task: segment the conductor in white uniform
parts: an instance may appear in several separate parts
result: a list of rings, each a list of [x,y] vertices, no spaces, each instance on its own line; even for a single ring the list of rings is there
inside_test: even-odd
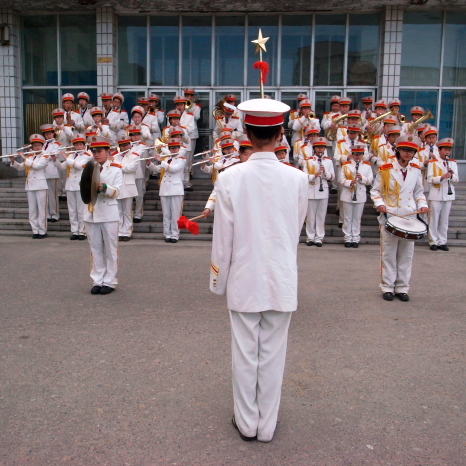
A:
[[[241,103],[238,108],[245,113],[246,130],[254,150],[248,161],[228,169],[217,178],[217,197],[213,236],[210,287],[215,294],[226,294],[232,330],[232,355],[234,414],[232,422],[243,440],[271,441],[276,427],[285,362],[288,330],[292,312],[297,309],[297,247],[307,208],[308,177],[300,171],[279,162],[274,153],[276,141],[280,139],[284,113],[290,110],[287,105],[271,99],[255,99]]]

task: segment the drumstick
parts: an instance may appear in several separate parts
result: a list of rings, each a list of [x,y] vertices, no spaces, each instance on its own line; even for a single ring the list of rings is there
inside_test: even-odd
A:
[[[204,215],[202,214],[200,215],[195,217],[188,220],[192,221],[202,218],[204,218]]]
[[[403,215],[399,215],[388,211],[386,213],[400,218],[404,218],[408,216],[415,215],[421,213],[421,211],[415,211],[415,212]]]

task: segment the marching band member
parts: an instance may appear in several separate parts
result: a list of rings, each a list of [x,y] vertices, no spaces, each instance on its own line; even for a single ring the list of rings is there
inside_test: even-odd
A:
[[[402,215],[408,215],[418,211],[425,214],[429,211],[423,191],[421,172],[420,166],[412,162],[413,158],[419,147],[420,141],[416,136],[410,135],[399,136],[397,143],[396,159],[392,162],[381,166],[371,191],[371,197],[379,214],[381,250],[381,280],[380,287],[384,301],[392,301],[395,295],[402,301],[408,301],[409,282],[411,275],[414,250],[414,241],[409,241],[390,234],[385,228],[386,220],[391,214]]]
[[[138,105],[131,108],[131,126],[137,126],[140,130],[141,139],[144,141],[151,141],[151,135],[149,126],[143,122],[144,114],[145,116],[145,111],[143,107]],[[128,129],[126,126],[126,133]]]
[[[214,140],[220,139],[222,133],[225,128],[229,128],[232,132],[231,137],[234,139],[239,139],[243,135],[243,131],[242,122],[240,117],[234,114],[234,110],[228,107],[224,107],[223,116],[218,117],[216,120],[216,126],[213,132],[213,136]]]
[[[109,121],[108,120],[108,116],[110,113],[112,109],[112,101],[113,95],[108,93],[101,93],[100,97],[102,102],[102,107],[104,123],[108,125]],[[98,107],[92,107],[95,108],[100,108]],[[91,115],[92,117],[92,112]]]
[[[212,157],[207,160],[213,163],[210,165],[201,164],[201,169],[204,173],[214,175],[212,176],[214,183],[216,180],[216,174],[222,172],[227,168],[239,162],[239,157],[236,151],[234,141],[231,139],[225,139],[220,142],[220,146],[223,157]]]
[[[47,200],[48,186],[45,171],[48,164],[49,156],[44,154],[42,150],[45,143],[45,138],[38,134],[32,134],[29,139],[33,153],[26,157],[22,151],[17,154],[24,160],[19,164],[14,156],[10,157],[11,166],[19,171],[25,170],[26,174],[26,180],[25,189],[27,194],[28,204],[29,220],[33,233],[33,239],[44,239],[47,235]]]
[[[155,113],[157,117],[159,128],[163,128],[165,120],[165,113],[161,107],[160,98],[157,94],[150,93],[149,98],[149,106],[153,108]],[[157,136],[161,138],[161,135]]]
[[[70,240],[86,240],[83,216],[85,205],[82,200],[80,190],[80,185],[82,170],[88,162],[92,155],[85,150],[86,146],[86,139],[84,135],[79,133],[72,139],[72,143],[76,151],[68,155],[62,163],[62,170],[67,174],[67,178],[65,187],[67,195],[67,204],[68,208],[70,225],[72,234]]]
[[[163,215],[163,234],[167,243],[177,243],[179,236],[179,230],[177,222],[182,212],[184,194],[183,179],[184,167],[186,163],[186,159],[179,155],[180,145],[180,141],[176,139],[169,139],[168,144],[171,157],[162,159],[157,153],[155,156],[156,160],[161,161],[160,165],[148,164],[149,170],[154,173],[160,173],[160,185],[159,194],[161,202]]]
[[[290,161],[289,156],[291,149],[286,136],[285,134],[285,130],[284,126],[282,126],[281,131],[281,138],[279,141],[280,145],[286,146],[287,147],[286,151],[286,155],[285,159],[288,164]]]
[[[367,193],[366,186],[372,185],[373,177],[371,162],[362,160],[367,150],[366,145],[355,145],[351,147],[351,160],[342,163],[340,174],[339,182],[342,186],[341,195],[340,197],[343,209],[343,221],[342,230],[344,234],[345,247],[359,248],[361,219],[367,198]]]
[[[137,195],[135,199],[135,208],[133,222],[138,223],[142,222],[143,212],[143,205],[145,190],[146,192],[145,174],[146,164],[142,160],[137,166],[135,177],[135,182],[137,190]],[[147,145],[141,140],[143,132],[147,127],[143,126],[131,125],[126,129],[131,140],[132,146],[132,154],[140,156],[147,154]],[[133,107],[133,119],[139,114],[139,110],[134,110],[137,107]]]
[[[373,135],[374,135],[373,139],[369,141],[370,146],[370,150],[373,156],[377,156],[377,149],[380,142],[378,138],[382,132],[383,128],[383,122],[379,122],[373,123],[373,121],[369,121],[366,125],[366,131],[370,130]],[[375,106],[375,118],[387,113],[387,106],[386,102],[382,99],[376,101]]]
[[[101,137],[109,139],[111,138],[111,133],[108,124],[108,119],[106,116],[104,119],[104,110],[99,107],[94,107],[90,109],[90,113],[93,119],[92,125],[88,126],[86,130],[96,131]]]
[[[120,93],[115,93],[112,97],[112,109],[107,116],[109,128],[110,129],[112,145],[116,145],[119,138],[124,137],[126,136],[124,129],[129,125],[129,119],[126,110],[122,109],[122,105],[124,101],[124,96]]]
[[[237,106],[237,99],[236,95],[232,94],[227,94],[225,97],[225,102],[235,107]],[[242,124],[242,113],[236,108],[233,113],[233,117],[234,117],[238,118],[241,122]]]
[[[375,112],[372,110],[373,98],[372,96],[367,96],[362,98],[362,101],[364,109],[361,113],[361,119],[363,126],[364,126],[371,121],[377,116]]]
[[[244,441],[256,440],[269,443],[273,438],[276,427],[285,362],[287,337],[291,314],[297,307],[297,247],[306,211],[307,175],[278,162],[273,151],[283,123],[283,114],[289,110],[289,106],[270,99],[254,99],[237,106],[245,115],[246,130],[255,151],[246,163],[237,165],[219,176],[217,182],[217,199],[213,232],[210,284],[211,291],[221,295],[226,293],[232,331],[232,354],[234,409],[233,424]]]
[[[375,135],[371,143],[371,151],[372,157],[378,157],[379,148],[383,145],[387,144],[387,132],[395,126],[399,126],[396,117],[391,115],[387,115],[382,121],[382,127],[380,134]]]
[[[286,160],[287,152],[287,146],[277,141],[274,151],[278,161],[286,165],[291,166],[293,166]]]
[[[435,160],[440,158],[438,148],[436,145],[438,138],[438,129],[435,127],[430,125],[422,132],[424,139],[424,149],[418,152],[417,156],[422,170],[422,176],[423,180],[424,190],[427,193],[431,187],[427,180],[428,165],[431,160]]]
[[[126,137],[118,141],[120,152],[115,152],[112,156],[113,160],[121,169],[123,177],[119,194],[117,198],[119,214],[119,226],[118,239],[125,242],[130,241],[133,227],[133,216],[132,210],[133,198],[138,197],[138,190],[136,184],[136,173],[138,168],[143,162],[140,161],[140,153],[131,150],[131,139]]]
[[[62,97],[62,107],[64,111],[64,123],[68,126],[72,128],[74,137],[74,133],[77,133],[76,124],[79,120],[80,112],[73,109],[74,105],[74,98],[73,94],[69,93],[65,93]]]
[[[319,120],[311,115],[311,104],[310,100],[306,99],[300,102],[299,111],[298,117],[294,119],[292,128],[293,132],[291,140],[292,145],[300,138],[304,138],[305,129],[310,125],[316,126],[320,129],[320,124]]]
[[[297,106],[298,110],[291,110],[289,114],[288,125],[289,130],[293,130],[294,120],[299,117],[299,113],[300,103],[304,100],[309,100],[309,97],[304,93],[300,93],[297,97]],[[292,141],[292,145],[294,144]]]
[[[88,126],[92,125],[93,120],[88,109],[88,104],[90,100],[89,95],[85,92],[80,92],[77,96],[79,109],[76,110],[76,114],[74,119],[75,123],[74,125],[77,131],[81,133],[85,131]]]
[[[413,106],[410,111],[412,120],[408,122],[405,122],[402,126],[402,135],[407,134],[410,126],[422,117],[425,112],[425,111],[422,107],[418,106]]]
[[[364,129],[362,123],[361,114],[360,110],[355,109],[353,110],[349,110],[345,113],[347,114],[346,123],[341,123],[337,131],[337,141],[347,138],[347,127],[353,127],[358,124],[361,128],[361,133]]]
[[[119,167],[108,159],[110,152],[110,140],[99,136],[92,136],[90,140],[90,146],[94,159],[100,166],[100,180],[96,204],[84,209],[84,220],[92,258],[91,263],[92,267],[90,275],[93,281],[93,286],[90,293],[104,295],[113,292],[118,282],[116,277],[118,264],[118,242],[119,216],[117,198],[122,185],[122,173]]]
[[[400,112],[401,105],[401,101],[398,99],[392,99],[394,100],[390,101],[388,106],[389,108],[393,113],[397,121],[396,124],[402,127],[406,120],[406,117],[402,114]]]
[[[301,138],[297,140],[294,146],[293,155],[298,167],[303,168],[304,160],[313,156],[313,142],[318,138],[320,130],[317,126],[311,124],[306,128],[304,142]]]
[[[430,249],[434,251],[438,249],[445,251],[450,250],[447,244],[448,232],[449,216],[452,204],[455,199],[455,190],[453,184],[459,182],[458,171],[456,160],[450,158],[454,142],[453,138],[444,138],[438,142],[439,159],[430,159],[428,166],[428,172],[427,179],[430,186],[428,197],[431,210],[429,214],[429,239]]]
[[[326,131],[330,127],[334,118],[341,115],[339,102],[342,96],[339,95],[333,95],[330,100],[330,111],[324,113],[321,123],[321,127]]]
[[[401,134],[401,130],[399,126],[395,125],[387,129],[386,136],[386,144],[382,144],[378,147],[376,164],[377,168],[387,163],[390,163],[392,158],[394,158],[396,153],[396,142]]]
[[[46,141],[43,147],[43,153],[49,156],[47,160],[48,161],[45,172],[48,186],[48,193],[47,220],[53,223],[58,221],[60,217],[59,210],[59,199],[61,167],[60,163],[57,158],[61,150],[61,143],[55,141],[55,128],[50,124],[45,124],[40,126],[40,129]]]
[[[307,196],[308,202],[306,221],[306,233],[307,237],[306,242],[307,246],[313,246],[322,247],[323,239],[325,235],[325,221],[327,210],[329,195],[328,181],[333,181],[335,176],[332,160],[325,155],[328,141],[325,137],[317,137],[312,143],[313,154],[303,160],[303,171],[308,175],[309,183]]]
[[[151,143],[161,136],[161,132],[158,121],[158,117],[156,113],[152,111],[153,109],[149,109],[149,98],[143,97],[138,99],[138,105],[143,108],[144,112],[142,120],[142,124],[146,124],[150,132],[150,136],[146,141]]]
[[[195,151],[196,143],[199,137],[198,126],[198,122],[201,116],[202,108],[200,104],[195,102],[194,98],[195,94],[195,90],[190,87],[184,88],[184,96],[186,100],[191,102],[191,106],[189,112],[193,115],[194,119],[194,130],[191,136],[192,140],[192,148],[193,152]]]

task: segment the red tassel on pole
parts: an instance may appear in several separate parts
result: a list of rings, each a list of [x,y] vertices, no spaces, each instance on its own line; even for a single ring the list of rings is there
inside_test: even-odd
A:
[[[262,85],[265,85],[269,71],[269,64],[266,62],[262,61],[258,61],[254,63],[254,68],[260,70],[261,81]]]

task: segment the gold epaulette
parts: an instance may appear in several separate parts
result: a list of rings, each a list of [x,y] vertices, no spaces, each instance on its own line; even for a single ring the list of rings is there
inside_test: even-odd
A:
[[[371,166],[373,165],[368,161],[364,161],[363,163],[368,165]]]
[[[351,164],[351,161],[345,161],[347,162],[343,162],[342,166],[343,165]]]
[[[122,167],[122,165],[117,163],[110,163],[110,166],[117,167],[121,169]]]
[[[379,171],[383,171],[388,169],[392,169],[394,167],[392,163],[388,163],[386,164],[385,164],[379,167]]]
[[[411,161],[410,166],[420,169],[418,170],[421,170],[421,168],[418,164],[414,163],[413,164]]]

